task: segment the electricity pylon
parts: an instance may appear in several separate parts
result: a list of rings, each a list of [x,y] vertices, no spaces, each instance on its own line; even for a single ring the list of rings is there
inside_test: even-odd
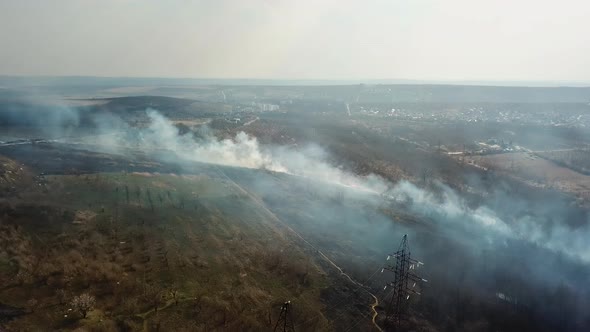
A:
[[[273,331],[293,332],[295,331],[293,321],[291,316],[290,305],[291,307],[290,301],[287,301],[282,305],[280,314],[276,324]]]
[[[397,327],[406,317],[409,299],[411,294],[420,295],[420,293],[414,289],[418,282],[426,282],[428,281],[411,272],[423,264],[422,262],[411,258],[411,255],[406,234],[403,238],[398,249],[395,253],[388,256],[387,260],[393,257],[396,261],[395,265],[388,265],[381,270],[387,270],[394,273],[394,280],[385,285],[384,290],[389,286],[393,288],[386,310],[387,322],[391,322]]]

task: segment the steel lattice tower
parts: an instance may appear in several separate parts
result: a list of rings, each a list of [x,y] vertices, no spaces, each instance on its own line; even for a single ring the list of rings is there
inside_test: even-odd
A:
[[[392,257],[396,259],[395,265],[389,265],[383,268],[382,273],[385,269],[394,273],[394,280],[386,285],[384,289],[389,286],[393,288],[390,299],[386,308],[387,322],[392,322],[397,326],[404,320],[407,312],[409,298],[411,294],[421,295],[414,288],[418,282],[426,282],[426,280],[411,272],[424,263],[411,258],[411,255],[406,234],[403,238],[397,251],[387,257],[387,261]]]
[[[286,301],[281,307],[281,311],[278,319],[273,331],[293,332],[295,331],[293,321],[291,316],[290,305],[291,307],[290,301]]]

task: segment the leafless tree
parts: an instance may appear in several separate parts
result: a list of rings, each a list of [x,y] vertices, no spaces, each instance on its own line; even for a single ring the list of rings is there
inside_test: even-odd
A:
[[[178,301],[179,293],[177,289],[173,288],[169,290],[169,294],[170,296],[174,301],[175,305],[178,305]]]
[[[16,280],[20,285],[25,284],[32,282],[33,278],[32,274],[28,271],[24,269],[20,269],[16,275]]]
[[[85,318],[87,317],[87,313],[94,307],[95,303],[95,298],[87,293],[84,293],[80,295],[73,298],[70,304]]]
[[[422,182],[423,185],[425,185],[432,175],[432,170],[428,168],[422,168],[420,171],[420,175]]]
[[[154,204],[151,196],[151,192],[149,188],[148,188],[146,192],[147,194],[148,200],[150,205],[151,211],[154,211]]]

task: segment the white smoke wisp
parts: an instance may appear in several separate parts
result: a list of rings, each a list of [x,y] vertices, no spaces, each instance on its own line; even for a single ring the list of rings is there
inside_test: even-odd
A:
[[[329,159],[327,153],[317,145],[310,145],[299,150],[283,148],[275,148],[272,152],[273,158],[279,161],[286,169],[288,173],[308,178],[317,181],[338,185],[373,194],[378,194],[386,190],[388,186],[385,180],[373,174],[365,176],[359,176],[331,164],[327,160]]]
[[[487,228],[492,229],[496,232],[503,235],[512,235],[511,228],[490,209],[484,206],[480,206],[475,209],[470,209],[464,201],[450,188],[441,184],[437,184],[443,192],[438,196],[431,192],[419,188],[407,181],[401,181],[388,192],[391,198],[403,200],[410,203],[410,207],[416,212],[443,219],[453,221],[465,220]]]
[[[503,220],[495,211],[484,205],[473,208],[468,207],[464,200],[451,189],[441,184],[437,184],[442,190],[442,194],[438,195],[417,187],[409,182],[403,180],[387,192],[389,199],[405,202],[407,207],[413,212],[427,216],[435,222],[443,225],[447,223],[469,228],[478,239],[490,242],[502,242],[508,239],[515,239],[534,244],[540,247],[564,254],[572,258],[586,262],[590,262],[590,245],[587,239],[590,238],[590,231],[587,226],[579,229],[572,229],[565,226],[553,226],[545,231],[531,215],[522,216],[510,222]]]

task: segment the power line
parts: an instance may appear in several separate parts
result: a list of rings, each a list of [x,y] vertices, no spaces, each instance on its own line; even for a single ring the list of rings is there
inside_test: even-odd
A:
[[[399,247],[395,253],[388,256],[387,261],[392,257],[396,259],[395,265],[389,265],[383,268],[382,273],[385,269],[394,273],[394,280],[385,285],[384,290],[389,286],[393,288],[390,295],[386,310],[386,325],[392,324],[398,327],[406,318],[410,295],[421,295],[415,288],[418,283],[427,281],[412,272],[424,263],[411,258],[411,254],[406,233],[403,237]]]

